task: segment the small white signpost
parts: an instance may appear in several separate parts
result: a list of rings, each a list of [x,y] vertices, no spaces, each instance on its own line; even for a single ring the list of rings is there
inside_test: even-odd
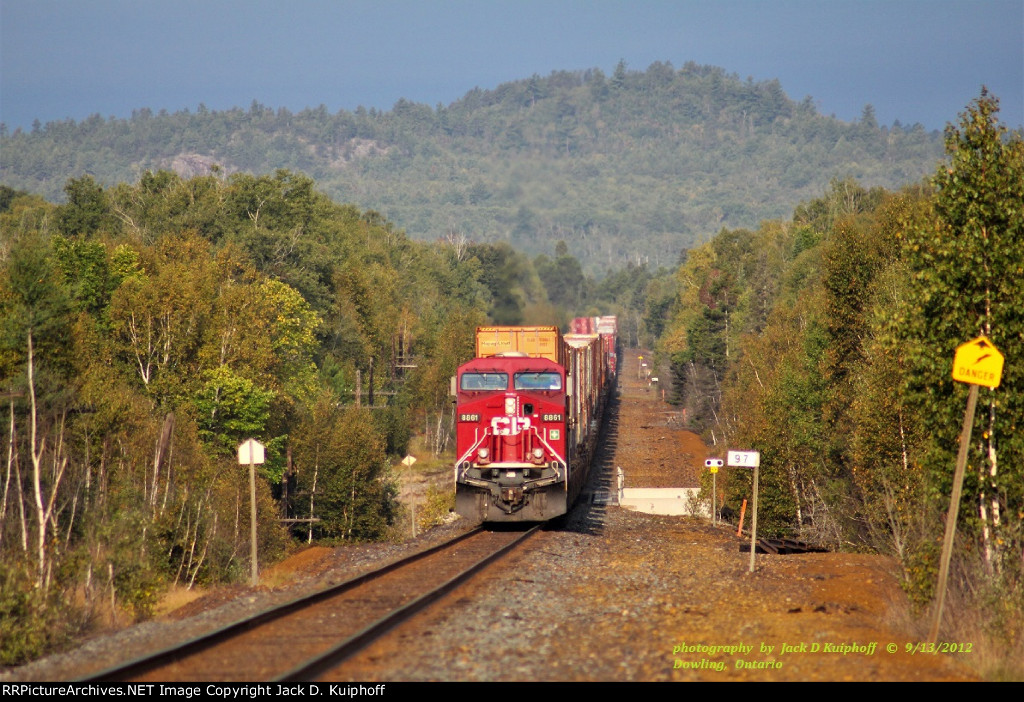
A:
[[[756,451],[727,451],[728,466],[739,467],[754,468],[759,467],[760,459],[760,454]]]
[[[412,537],[416,538],[417,534],[416,523],[416,504],[414,500],[412,503]],[[409,453],[401,462],[401,464],[410,469],[417,461],[417,459]]]
[[[248,464],[250,471],[251,531],[251,584],[254,588],[258,585],[257,530],[255,464],[264,464],[265,456],[265,447],[255,439],[250,438],[238,446],[238,459],[240,465]]]
[[[727,451],[727,466],[753,468],[753,484],[751,538],[750,551],[749,572],[753,573],[755,569],[756,540],[758,507],[758,488],[760,453],[756,451]]]

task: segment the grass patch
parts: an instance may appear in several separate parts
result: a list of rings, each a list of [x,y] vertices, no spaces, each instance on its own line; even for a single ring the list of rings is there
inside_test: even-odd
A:
[[[61,603],[63,593],[56,587],[47,592],[36,588],[33,574],[26,564],[0,564],[0,665],[18,665],[35,659],[51,651],[65,647],[84,626],[84,617],[79,610]]]
[[[418,514],[418,526],[422,531],[446,523],[455,508],[455,493],[454,486],[438,487],[430,484],[427,489],[426,499]]]

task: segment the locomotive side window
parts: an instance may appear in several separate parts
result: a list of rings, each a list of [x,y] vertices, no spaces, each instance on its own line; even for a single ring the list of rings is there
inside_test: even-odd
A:
[[[462,375],[460,383],[461,390],[466,391],[502,391],[508,389],[508,373],[503,373],[466,372]]]
[[[516,390],[560,390],[562,386],[560,373],[555,372],[521,372],[514,375],[514,386]]]

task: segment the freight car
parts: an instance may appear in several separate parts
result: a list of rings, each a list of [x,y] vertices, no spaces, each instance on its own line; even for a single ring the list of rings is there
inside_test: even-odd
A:
[[[617,371],[618,346],[617,323],[617,316],[602,316],[600,317],[577,317],[572,320],[570,327],[572,334],[599,334],[610,372],[614,375]]]
[[[456,512],[476,522],[545,521],[567,513],[584,486],[595,447],[602,415],[614,377],[604,341],[599,334],[568,334],[563,338],[557,327],[480,327],[476,334],[476,358],[459,367],[451,390],[456,399]]]

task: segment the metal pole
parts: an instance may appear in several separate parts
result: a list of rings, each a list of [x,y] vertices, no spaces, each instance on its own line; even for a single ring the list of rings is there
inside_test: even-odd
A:
[[[756,537],[757,530],[758,498],[759,467],[754,466],[753,484],[752,515],[749,572],[753,573],[755,569]]]
[[[972,430],[979,387],[977,384],[971,384],[960,440],[960,444],[951,495],[949,512],[947,513],[938,584],[937,600],[928,641],[933,644],[937,642],[947,585],[953,542],[954,541],[963,481]]]
[[[254,459],[255,449],[251,444],[249,448],[250,454],[250,473],[251,523],[251,585],[255,588],[258,584],[257,538],[256,484],[255,477],[255,466]]]
[[[713,501],[712,520],[713,526],[717,526],[717,489],[716,485],[717,477],[717,472],[712,473],[713,479]]]

